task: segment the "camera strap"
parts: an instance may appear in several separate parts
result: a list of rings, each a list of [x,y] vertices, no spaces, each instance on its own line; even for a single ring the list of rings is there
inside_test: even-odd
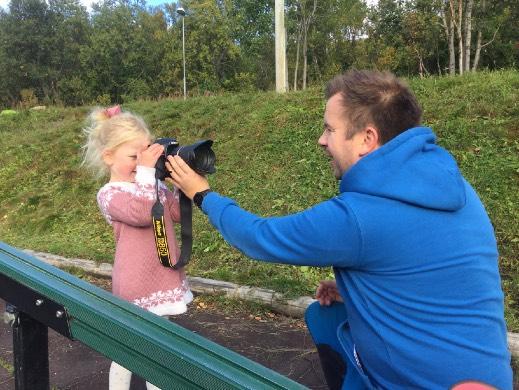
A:
[[[181,250],[180,254],[179,259],[175,265],[173,265],[173,269],[178,269],[184,267],[189,261],[191,256],[192,248],[192,201],[180,190],[180,201],[181,223]]]
[[[186,266],[190,259],[192,248],[192,204],[190,199],[182,192],[180,192],[181,233],[181,242],[182,242],[180,255],[178,261],[174,264],[172,264],[167,238],[164,219],[164,207],[160,201],[159,196],[159,180],[156,178],[156,201],[152,208],[152,218],[156,247],[160,263],[165,267],[169,267],[176,270]]]

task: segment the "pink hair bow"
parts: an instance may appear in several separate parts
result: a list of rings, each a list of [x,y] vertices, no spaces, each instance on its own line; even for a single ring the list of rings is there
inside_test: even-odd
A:
[[[104,110],[105,115],[109,118],[110,118],[121,113],[122,112],[120,106],[118,105],[111,107]]]

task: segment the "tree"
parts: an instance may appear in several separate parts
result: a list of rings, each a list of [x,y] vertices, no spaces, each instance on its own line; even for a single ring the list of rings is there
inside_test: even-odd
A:
[[[446,2],[441,9],[441,14],[445,35],[448,41],[449,61],[448,70],[449,68],[449,74],[454,75],[456,71],[455,68],[456,59],[455,54],[455,39],[454,41],[455,33],[455,21],[454,8],[450,7],[450,3]]]
[[[517,27],[517,21],[519,17],[519,7],[517,7],[517,1],[512,0],[491,2],[487,0],[481,0],[475,10],[475,24],[476,36],[475,53],[471,70],[476,71],[480,64],[481,54],[484,50],[488,54],[484,60],[484,66],[491,66],[491,68],[507,66],[518,62],[519,52],[518,48],[514,49],[514,47],[519,40],[519,30]],[[514,50],[517,55],[514,59]]]
[[[16,100],[21,89],[31,89],[39,99],[48,97],[52,89],[52,78],[54,73],[50,66],[52,54],[52,28],[49,7],[44,1],[36,0],[12,0],[9,6],[9,13],[3,14],[1,27],[3,63],[5,68],[9,69],[9,73],[12,80],[9,87],[9,95]]]
[[[428,0],[414,0],[416,1],[406,3],[403,18],[403,37],[404,49],[407,54],[407,63],[411,65],[410,73],[418,72],[421,77],[429,74],[436,68],[441,74],[441,66],[440,64],[442,55],[441,28],[442,23],[439,14],[439,9],[435,3]]]
[[[11,0],[8,12],[2,12],[0,20],[0,34],[2,38],[0,45],[1,58],[0,63],[0,69],[9,70],[10,78],[5,80],[2,87],[11,105],[20,99],[19,95],[21,90],[32,91],[37,98],[49,102],[61,102],[68,103],[66,96],[60,96],[65,89],[67,82],[77,77],[81,72],[79,61],[79,54],[81,46],[85,43],[88,32],[88,20],[85,8],[81,6],[77,0],[53,0],[48,3],[40,0]]]
[[[380,0],[377,7],[371,10],[368,19],[369,27],[368,32],[369,38],[372,42],[370,46],[371,50],[370,54],[370,60],[377,68],[391,70],[397,73],[406,73],[406,69],[407,57],[409,54],[404,41],[405,21],[405,9],[403,0]]]
[[[461,74],[470,70],[474,71],[478,69],[481,49],[493,43],[497,35],[502,24],[507,21],[509,13],[509,9],[505,6],[503,1],[491,2],[491,3],[486,0],[444,0],[442,12],[445,34],[449,43],[450,60],[449,65],[449,70],[451,74],[455,73],[454,63],[455,61],[455,45],[454,28],[456,33],[458,52],[458,72]],[[476,28],[476,39],[474,44],[474,25]],[[472,59],[472,49],[475,44],[474,56]],[[486,42],[482,41],[486,38]]]
[[[27,106],[37,101],[75,105],[95,102],[106,103],[182,94],[182,24],[174,3],[148,9],[144,0],[104,0],[94,5],[90,15],[78,0],[11,0],[8,10],[0,10],[0,72],[10,76],[0,78],[0,103],[14,105],[22,101],[22,92]],[[442,74],[447,68],[451,75],[481,68],[494,69],[517,66],[519,62],[519,8],[516,0],[382,0],[369,8],[363,0],[286,0],[287,54],[287,70],[293,77],[291,84],[294,90],[322,82],[350,67],[387,69],[402,75]],[[208,91],[229,90],[271,89],[274,84],[274,0],[185,0],[181,3],[187,12],[185,19],[188,90]]]
[[[55,86],[54,100],[63,103],[77,105],[86,103],[90,98],[85,90],[85,86],[82,78],[83,70],[80,59],[81,48],[88,42],[88,37],[90,33],[90,28],[87,11],[79,2],[79,0],[51,0],[49,3],[49,9],[52,18],[51,23],[53,27],[52,44],[53,49],[51,54],[50,65],[54,73],[53,82]]]
[[[85,78],[92,95],[96,98],[104,100],[103,95],[113,102],[120,102],[125,99],[159,96],[161,84],[161,61],[164,56],[167,42],[167,28],[163,13],[159,11],[151,16],[140,4],[119,3],[108,0],[102,3],[94,5],[92,13],[92,31],[88,45],[84,46],[81,52],[81,61],[86,73]]]
[[[358,50],[357,46],[363,39],[363,22],[366,16],[366,7],[361,0],[319,0],[316,4],[316,9],[312,19],[312,24],[308,30],[307,39],[307,69],[306,76],[302,78],[299,74],[300,57],[298,55],[298,48],[302,49],[303,43],[302,24],[298,19],[297,8],[292,3],[288,3],[289,7],[287,15],[288,47],[289,68],[294,77],[296,87],[303,84],[302,79],[306,79],[307,84],[319,82],[329,79],[341,71],[346,69],[364,58],[365,54]],[[308,1],[307,6],[313,6],[312,2]],[[313,7],[309,10],[313,12]]]
[[[185,17],[186,29],[186,61],[189,65],[190,70],[187,75],[190,84],[196,86],[200,92],[214,91],[228,87],[234,88],[240,56],[240,48],[233,38],[233,32],[232,3],[228,0],[217,1],[211,0],[187,0],[184,5],[189,15]]]
[[[236,65],[237,67],[237,73],[249,79],[247,83],[248,87],[254,87],[265,90],[272,88],[275,82],[275,62],[273,54],[274,52],[274,0],[233,0],[229,16],[231,23],[231,36],[233,40],[238,46],[240,50]]]
[[[297,90],[300,46],[302,45],[303,61],[302,89],[306,89],[307,79],[308,53],[308,32],[314,21],[318,2],[317,0],[295,0],[293,7],[296,9],[294,13],[297,21],[296,50],[296,60],[294,74],[293,90]]]

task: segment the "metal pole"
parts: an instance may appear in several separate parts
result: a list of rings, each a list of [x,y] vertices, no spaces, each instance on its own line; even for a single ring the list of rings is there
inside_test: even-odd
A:
[[[184,20],[185,16],[182,16],[182,36],[183,56],[183,80],[184,96],[184,100],[186,100],[186,71],[185,52],[185,39]]]
[[[286,55],[286,34],[284,22],[284,0],[275,0],[275,52],[276,74],[276,91],[279,93],[283,93],[287,91]]]

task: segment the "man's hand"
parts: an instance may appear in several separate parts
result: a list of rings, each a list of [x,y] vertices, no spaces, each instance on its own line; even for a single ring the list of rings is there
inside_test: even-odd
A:
[[[174,156],[170,155],[167,158],[166,167],[170,172],[171,178],[166,178],[166,181],[171,182],[189,198],[192,199],[196,193],[210,188],[207,179],[197,173],[187,165],[181,157],[177,155]]]
[[[156,162],[163,152],[164,150],[163,146],[158,144],[153,144],[137,155],[137,165],[151,168],[155,167]]]
[[[321,305],[327,306],[331,305],[334,301],[343,302],[343,300],[339,292],[335,281],[330,280],[328,281],[321,281],[316,291],[316,298]]]

